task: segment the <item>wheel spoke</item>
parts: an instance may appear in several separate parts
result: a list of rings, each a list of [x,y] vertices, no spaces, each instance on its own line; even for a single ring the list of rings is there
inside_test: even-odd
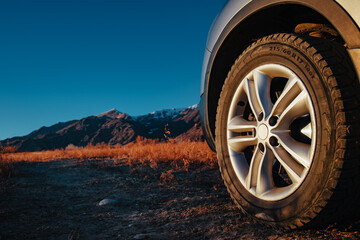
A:
[[[285,128],[285,129],[289,129],[290,124],[297,118],[304,115],[309,113],[309,102],[308,95],[305,90],[304,90],[299,93],[289,105],[284,109],[282,114],[281,114],[278,122],[278,126],[280,129]]]
[[[254,84],[256,92],[256,95],[262,108],[264,112],[265,117],[269,115],[273,106],[272,107],[272,103],[270,95],[270,84],[271,82],[269,76],[262,72],[258,70],[255,70],[253,76],[254,80]]]
[[[302,175],[305,169],[302,165],[297,162],[283,147],[279,146],[272,149],[276,158],[286,171],[292,182],[294,184],[300,183],[302,180]]]
[[[257,125],[258,124],[254,121],[248,121],[244,119],[244,118],[240,116],[235,116],[237,117],[232,118],[228,124],[228,130],[232,132],[240,133],[244,132],[253,131]]]
[[[256,191],[256,195],[259,196],[270,190],[274,188],[275,186],[272,173],[272,164],[274,159],[274,155],[270,148],[266,147],[266,149],[264,153],[258,168],[257,180]]]
[[[259,147],[256,147],[256,148],[252,157],[248,174],[246,180],[246,186],[249,190],[254,187],[256,187],[257,183],[258,176],[260,163],[261,163],[264,155],[260,151]]]
[[[250,107],[256,118],[257,120],[260,113],[261,111],[262,113],[262,108],[256,95],[254,84],[254,82],[248,79],[245,79],[245,90],[248,100]]]
[[[250,106],[257,119],[258,119],[261,112],[263,112],[265,117],[270,113],[272,108],[272,104],[270,96],[270,80],[268,76],[260,71],[254,69],[253,76],[253,80],[246,78],[245,81],[245,91],[247,95]]]
[[[297,141],[291,137],[288,133],[279,133],[278,136],[280,143],[281,146],[300,164],[305,168],[308,169],[310,166],[310,159],[309,155],[311,146],[310,144],[307,144]]]
[[[298,84],[298,79],[295,77],[291,77],[288,81],[283,90],[281,94],[275,103],[271,114],[272,116],[277,115],[279,115],[284,112],[284,111],[287,107],[296,97],[301,91],[301,89]]]
[[[256,145],[258,140],[253,136],[235,136],[237,137],[232,137],[228,139],[228,143],[230,147],[230,149],[236,152],[240,152],[244,151],[247,147],[251,146]]]

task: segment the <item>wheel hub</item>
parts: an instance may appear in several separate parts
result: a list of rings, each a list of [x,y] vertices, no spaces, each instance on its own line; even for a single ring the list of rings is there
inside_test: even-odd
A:
[[[260,140],[266,140],[267,136],[268,138],[269,133],[268,126],[267,128],[266,124],[261,124],[258,128],[258,136]]]

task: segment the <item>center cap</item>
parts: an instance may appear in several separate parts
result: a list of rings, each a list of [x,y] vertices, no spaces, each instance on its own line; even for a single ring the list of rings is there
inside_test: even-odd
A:
[[[268,127],[264,124],[263,124],[259,126],[258,129],[258,135],[261,140],[265,140],[267,138],[268,134]]]

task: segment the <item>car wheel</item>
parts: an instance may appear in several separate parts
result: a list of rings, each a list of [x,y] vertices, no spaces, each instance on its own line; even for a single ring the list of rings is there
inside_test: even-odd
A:
[[[218,106],[216,120],[216,149],[221,173],[229,193],[242,210],[262,222],[285,229],[321,225],[344,218],[348,219],[355,210],[359,196],[359,152],[360,142],[359,84],[353,67],[344,47],[324,39],[292,34],[276,34],[260,39],[243,52],[233,65],[223,86]]]

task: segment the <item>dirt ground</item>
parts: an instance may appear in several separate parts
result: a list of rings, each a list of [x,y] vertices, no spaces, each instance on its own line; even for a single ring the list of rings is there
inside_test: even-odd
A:
[[[360,239],[360,220],[345,226],[333,225],[323,229],[283,232],[255,223],[249,218],[242,215],[228,195],[217,169],[211,169],[205,166],[200,166],[187,172],[183,171],[176,171],[164,178],[163,172],[170,170],[170,166],[160,166],[155,170],[149,167],[130,167],[124,164],[116,164],[112,161],[94,161],[67,160],[42,163],[16,163],[17,173],[7,181],[0,184],[0,240],[9,239],[345,239]],[[109,204],[98,206],[103,199],[108,199]]]

